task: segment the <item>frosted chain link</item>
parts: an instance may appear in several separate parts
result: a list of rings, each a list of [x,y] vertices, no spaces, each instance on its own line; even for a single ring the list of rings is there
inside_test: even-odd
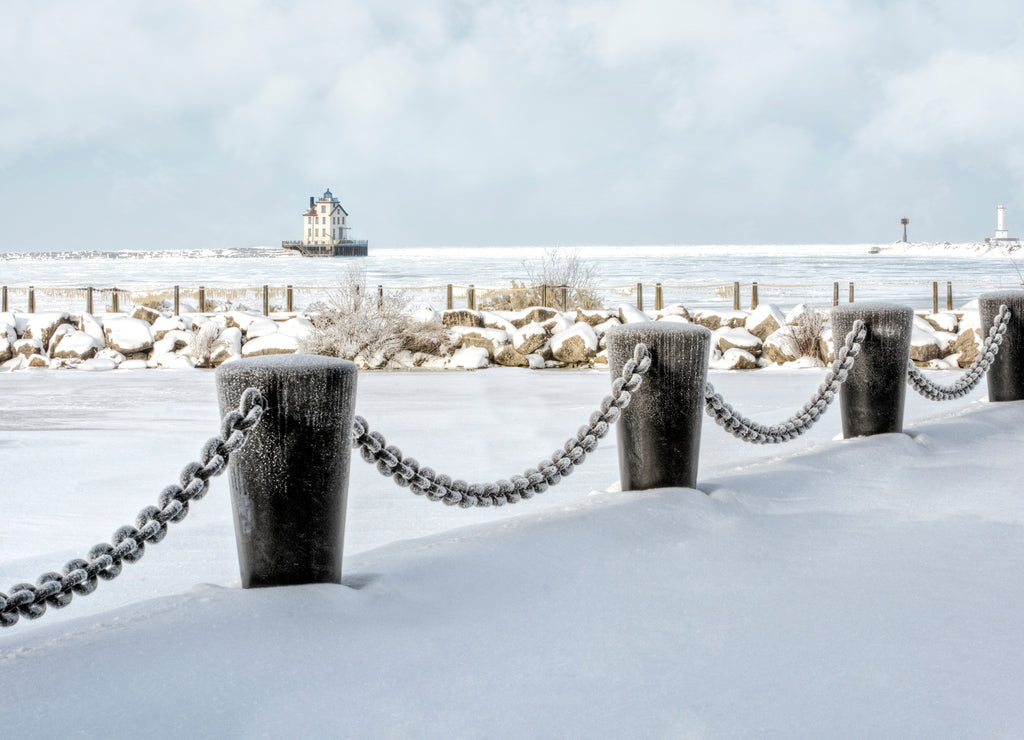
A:
[[[705,385],[705,411],[722,427],[741,440],[757,444],[776,444],[791,440],[803,434],[819,419],[836,397],[840,385],[845,381],[862,346],[866,333],[864,322],[858,319],[854,323],[843,344],[836,352],[834,361],[823,382],[809,401],[795,414],[780,424],[769,426],[748,419],[737,412],[716,392],[710,383]]]
[[[605,436],[642,382],[643,375],[650,369],[651,361],[649,350],[644,344],[637,344],[632,358],[625,363],[620,377],[612,383],[612,394],[603,399],[598,410],[592,414],[587,425],[581,427],[575,436],[567,440],[563,447],[521,475],[485,484],[472,484],[437,473],[429,467],[421,467],[414,458],[405,458],[399,448],[389,445],[379,432],[370,431],[366,420],[358,416],[354,419],[353,438],[364,460],[376,464],[378,470],[384,477],[392,477],[397,485],[408,488],[415,494],[452,506],[457,505],[463,508],[497,506],[516,503],[544,491],[572,472],[573,468],[583,462],[587,454],[595,449],[599,439]]]
[[[1007,329],[1011,313],[1007,305],[1001,304],[998,313],[993,322],[975,360],[967,371],[955,382],[946,387],[927,380],[911,359],[908,363],[907,383],[921,395],[930,400],[941,401],[952,400],[965,396],[975,388],[988,370],[997,355]]]
[[[144,555],[146,542],[158,543],[166,536],[168,523],[182,521],[189,512],[189,501],[201,499],[208,491],[210,478],[223,472],[231,454],[243,446],[264,412],[266,401],[257,389],[249,388],[242,394],[238,409],[228,412],[222,420],[220,436],[211,438],[202,448],[199,462],[190,462],[181,470],[180,485],[167,486],[158,497],[159,508],[151,506],[142,509],[136,517],[135,526],[122,526],[113,534],[112,543],[97,544],[89,551],[88,560],[79,558],[67,561],[61,573],[51,572],[43,574],[35,584],[20,583],[12,587],[10,595],[0,592],[0,626],[10,627],[16,624],[21,615],[33,620],[44,615],[49,605],[60,609],[70,604],[75,594],[87,595],[97,589],[98,579],[111,580],[121,573],[123,562],[135,563]]]

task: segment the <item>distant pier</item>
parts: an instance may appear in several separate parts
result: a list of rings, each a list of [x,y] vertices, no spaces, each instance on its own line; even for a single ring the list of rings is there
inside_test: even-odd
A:
[[[357,241],[346,240],[328,244],[309,243],[301,241],[282,241],[282,248],[298,251],[304,256],[313,257],[358,256],[368,256],[368,241],[364,240]]]

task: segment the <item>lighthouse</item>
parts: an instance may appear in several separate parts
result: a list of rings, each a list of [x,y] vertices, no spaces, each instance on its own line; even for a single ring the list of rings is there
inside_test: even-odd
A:
[[[998,244],[1015,244],[1019,243],[1018,238],[1010,236],[1005,223],[1005,205],[997,205],[997,218],[996,229],[993,236],[985,239],[985,243]]]

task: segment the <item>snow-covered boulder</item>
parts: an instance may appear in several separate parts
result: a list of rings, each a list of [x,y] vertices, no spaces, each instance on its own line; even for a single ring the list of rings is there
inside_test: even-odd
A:
[[[314,325],[310,320],[304,317],[298,316],[286,321],[279,325],[278,331],[289,336],[292,336],[301,341],[310,335],[314,330]]]
[[[117,364],[117,370],[144,370],[150,368],[150,363],[145,360],[126,360]]]
[[[770,334],[764,341],[762,347],[763,352],[772,362],[780,364],[792,362],[798,359],[800,354],[796,341],[792,333],[786,326]]]
[[[80,316],[79,326],[80,330],[91,336],[98,344],[102,348],[106,342],[106,337],[101,324],[92,314],[84,313]]]
[[[63,337],[69,334],[77,331],[76,327],[72,324],[66,323],[58,326],[51,336],[48,343],[46,345],[46,353],[52,357],[54,350]]]
[[[609,317],[607,320],[596,326],[594,326],[595,333],[602,339],[608,331],[610,329],[615,326],[621,326],[621,321],[616,317]]]
[[[260,314],[244,311],[235,310],[225,313],[223,318],[226,327],[236,327],[247,333],[250,325],[256,320],[265,318]]]
[[[536,322],[532,322],[521,326],[511,337],[511,341],[514,349],[524,355],[528,355],[537,351],[544,346],[548,339],[548,334],[542,325]]]
[[[129,317],[145,321],[151,325],[160,319],[165,317],[164,315],[158,311],[150,307],[142,305],[138,305],[134,307]]]
[[[746,330],[763,341],[771,334],[786,324],[785,315],[778,307],[770,303],[762,303],[745,318],[744,326]]]
[[[244,330],[247,339],[251,340],[279,332],[279,326],[274,320],[267,317],[260,316],[253,319]]]
[[[72,329],[72,333],[63,334],[51,352],[51,357],[56,359],[87,360],[95,356],[102,346],[95,338],[82,331]]]
[[[0,324],[6,324],[15,327],[16,338],[22,338],[29,319],[32,315],[10,312],[0,313]]]
[[[26,322],[22,337],[28,339],[38,339],[44,347],[48,346],[51,338],[60,325],[71,323],[69,314],[65,312],[44,312],[30,315]]]
[[[118,366],[126,362],[127,361],[124,355],[108,347],[105,347],[98,352],[96,356],[97,358],[110,360]],[[144,363],[147,361],[143,360],[141,361]]]
[[[981,342],[979,335],[974,329],[967,328],[962,330],[957,336],[952,345],[951,350],[956,353],[959,366],[965,368],[971,365],[978,356]]]
[[[595,356],[591,362],[592,366],[607,368],[608,362],[607,349],[602,348]]]
[[[461,326],[483,328],[483,322],[479,312],[468,309],[452,309],[444,311],[441,318],[443,325],[447,327],[454,327]]]
[[[566,364],[580,364],[587,363],[594,358],[598,351],[598,338],[592,327],[588,323],[580,322],[575,324],[570,328],[552,335],[550,342],[551,351],[555,359]]]
[[[169,316],[171,317],[160,316],[151,323],[155,341],[162,340],[170,331],[187,331],[191,329],[191,322],[180,316]]]
[[[447,368],[476,369],[485,368],[489,366],[489,354],[487,350],[481,347],[474,347],[464,347],[455,351],[445,364]]]
[[[504,331],[510,335],[514,333],[517,327],[510,321],[495,313],[489,312],[481,312],[481,318],[484,328],[493,329],[498,329]]]
[[[0,336],[0,363],[6,362],[12,358],[14,354],[13,349],[13,344],[10,339],[5,336]]]
[[[147,352],[152,348],[154,340],[151,324],[143,320],[127,317],[106,318],[103,323],[103,327],[106,340],[106,346],[126,356],[143,352]]]
[[[910,347],[910,358],[916,362],[923,363],[938,359],[943,355],[943,347],[941,342],[934,334],[929,331],[924,330],[915,325],[912,329]]]
[[[243,338],[241,330],[236,327],[229,327],[220,332],[214,344],[210,359],[212,365],[218,366],[234,357],[241,357],[241,353],[243,342]],[[291,336],[280,331],[278,332],[284,336]]]
[[[553,309],[546,307],[530,307],[521,311],[515,316],[509,319],[516,327],[521,327],[530,323],[543,323],[552,319],[559,313]]]
[[[510,345],[510,337],[506,331],[499,329],[475,328],[460,326],[454,326],[449,330],[458,337],[462,348],[479,347],[485,349],[488,353],[489,358],[493,358],[503,345]]]
[[[18,339],[17,330],[12,318],[12,322],[8,323],[5,321],[0,321],[0,339],[6,338],[11,344]]]
[[[155,358],[159,367],[167,369],[191,369],[195,367],[195,361],[190,357],[186,355],[170,354],[164,354]]]
[[[733,328],[723,327],[712,333],[712,342],[720,348],[723,353],[733,348],[741,349],[755,357],[762,352],[762,340],[744,328]]]
[[[16,355],[6,361],[0,362],[0,372],[11,372],[23,369],[28,366],[28,358],[22,355]]]
[[[118,363],[107,357],[95,357],[84,361],[77,366],[78,370],[91,371],[108,371],[113,370],[118,367]]]
[[[542,322],[542,325],[549,335],[553,335],[571,328],[575,323],[570,316],[559,313],[552,319]]]
[[[293,354],[299,350],[298,340],[293,337],[277,332],[247,341],[241,348],[242,357],[249,357],[280,354]]]
[[[494,355],[494,362],[499,365],[509,367],[529,367],[530,363],[526,355],[516,350],[512,344],[505,344],[500,347]]]
[[[32,355],[27,358],[27,368],[32,369],[43,369],[51,367],[50,362],[44,355]]]
[[[934,330],[945,332],[956,333],[958,332],[959,323],[956,314],[951,311],[946,311],[932,314],[928,314],[923,317]]]
[[[662,320],[670,316],[682,318],[687,322],[691,322],[692,318],[690,313],[681,303],[675,303],[667,306],[660,310],[655,312],[655,316],[656,320]]]
[[[721,357],[717,359],[713,359],[709,361],[709,367],[713,369],[724,370],[740,370],[753,369],[757,367],[757,360],[753,354],[744,350],[737,348],[730,348],[723,352]]]
[[[631,304],[619,304],[617,311],[617,317],[622,324],[646,322],[651,321],[651,317]]]
[[[429,305],[424,305],[417,308],[411,312],[411,318],[413,322],[422,324],[427,323],[441,323],[441,317],[434,308]]]
[[[169,332],[161,339],[155,341],[153,348],[153,359],[159,360],[162,356],[176,354],[179,350],[187,349],[191,344],[192,333],[181,330],[175,330]]]
[[[32,338],[22,338],[12,344],[13,354],[25,357],[30,357],[34,355],[42,355],[44,351],[43,343],[38,339]]]
[[[610,312],[604,310],[576,309],[575,323],[583,322],[595,327],[607,321],[611,316]]]
[[[675,314],[668,314],[666,315],[662,315],[657,318],[657,321],[667,323],[672,323],[685,324],[692,323],[689,319],[681,315]]]

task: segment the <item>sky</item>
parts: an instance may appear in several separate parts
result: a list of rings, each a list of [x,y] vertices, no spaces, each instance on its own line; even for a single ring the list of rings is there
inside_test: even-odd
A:
[[[0,252],[88,249],[250,247],[299,238],[307,199],[331,187],[350,215],[351,235],[375,246],[886,243],[901,237],[900,217],[908,217],[912,241],[976,241],[995,230],[995,205],[1006,204],[1009,230],[1024,224],[1024,54],[1019,7],[1011,0],[875,2],[800,0],[655,0],[468,2],[462,0],[257,2],[183,0],[43,2],[0,5]]]

